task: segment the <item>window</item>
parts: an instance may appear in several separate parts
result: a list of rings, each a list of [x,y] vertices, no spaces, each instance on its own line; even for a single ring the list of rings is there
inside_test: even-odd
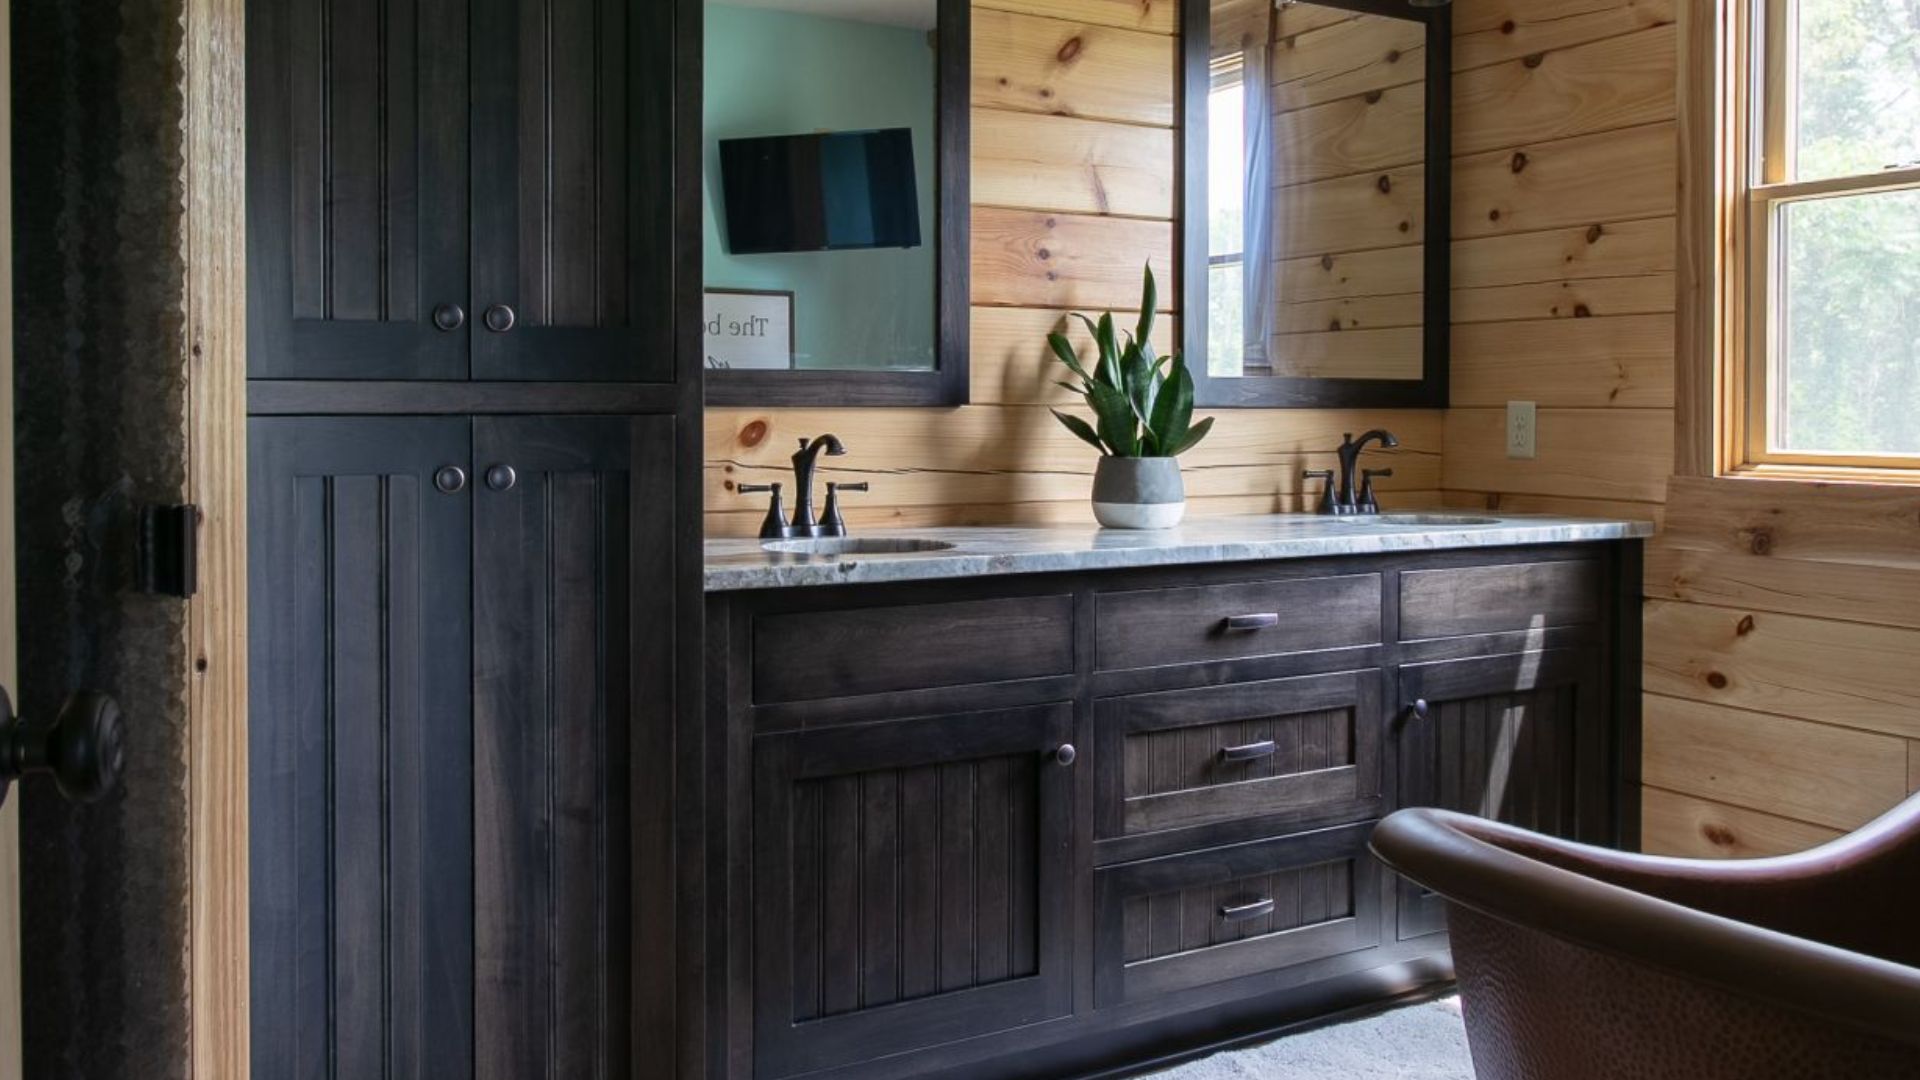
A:
[[[1920,0],[1737,0],[1734,55],[1741,63],[1727,98],[1739,111],[1732,140],[1735,228],[1745,232],[1746,257],[1730,270],[1729,301],[1745,304],[1744,325],[1730,325],[1726,420],[1731,467],[1920,468]]]
[[[1245,342],[1244,238],[1246,163],[1244,127],[1245,73],[1244,53],[1235,52],[1212,62],[1208,108],[1208,275],[1208,353],[1210,374],[1217,376],[1240,376]]]

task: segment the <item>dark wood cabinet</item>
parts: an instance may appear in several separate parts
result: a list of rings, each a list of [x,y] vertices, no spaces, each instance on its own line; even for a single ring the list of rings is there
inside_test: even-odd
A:
[[[1611,758],[1613,736],[1604,709],[1600,654],[1594,649],[1555,649],[1409,665],[1399,669],[1401,712],[1391,721],[1396,730],[1400,806],[1434,806],[1490,818],[1549,834],[1600,844],[1608,843],[1615,799]],[[1400,881],[1399,933],[1404,938],[1445,929],[1445,900],[1410,881]]]
[[[680,811],[706,855],[684,884],[682,904],[710,915],[702,970],[689,994],[705,1044],[696,1074],[716,1080],[805,1076],[1017,1078],[1126,1072],[1161,1054],[1248,1036],[1442,983],[1451,976],[1442,903],[1387,871],[1366,849],[1378,818],[1404,805],[1447,806],[1601,844],[1631,845],[1636,801],[1638,542],[1377,555],[710,594],[708,715],[680,777]]]
[[[674,115],[675,4],[600,0],[248,0],[250,375],[270,379],[671,381],[675,375]]]
[[[341,1075],[472,1075],[472,824],[470,624],[471,492],[436,488],[436,472],[468,463],[468,421],[451,419],[257,420],[251,430],[250,802],[253,1076],[278,1078]]]
[[[675,459],[672,417],[258,418],[252,422],[253,788],[255,1076],[299,1076],[333,1058],[354,1075],[518,1077],[631,1076],[640,1050],[658,1057],[671,1037],[634,1023],[635,968],[672,955],[671,922],[636,917],[671,908],[673,516],[645,511],[672,503]]]
[[[880,722],[759,736],[753,748],[755,1075],[767,1077],[794,1075],[1011,1029],[1066,1015],[1071,1009],[1071,904],[1069,856],[1071,792],[1071,705],[1062,703]]]

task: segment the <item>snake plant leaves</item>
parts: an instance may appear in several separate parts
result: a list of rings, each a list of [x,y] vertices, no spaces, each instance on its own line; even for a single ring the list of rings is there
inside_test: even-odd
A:
[[[1194,396],[1194,383],[1183,361],[1176,358],[1154,405],[1149,426],[1159,446],[1169,448],[1182,445],[1190,435]]]
[[[1090,425],[1080,418],[1064,413],[1054,408],[1051,413],[1072,433],[1102,453],[1106,452],[1099,436]]]
[[[1145,266],[1142,301],[1135,338],[1143,342],[1149,339],[1154,323],[1157,304],[1157,286],[1149,263]]]
[[[1084,380],[1091,381],[1091,376],[1082,365],[1068,338],[1063,334],[1056,332],[1048,334],[1047,339],[1054,353],[1069,370]]]
[[[1192,426],[1185,439],[1169,450],[1166,456],[1177,456],[1199,443],[1211,429],[1214,423],[1215,417],[1206,417],[1199,423]]]
[[[1123,457],[1139,457],[1138,423],[1131,403],[1125,393],[1114,387],[1095,382],[1089,392],[1088,399],[1096,414],[1098,434],[1113,455]]]

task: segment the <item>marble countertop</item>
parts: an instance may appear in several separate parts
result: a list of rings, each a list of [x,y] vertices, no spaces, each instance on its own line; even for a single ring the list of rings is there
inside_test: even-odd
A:
[[[1088,526],[994,527],[865,530],[847,539],[855,541],[886,539],[953,545],[945,550],[900,553],[807,554],[765,551],[760,540],[709,540],[705,547],[705,589],[710,592],[772,588],[926,580],[980,575],[1059,572],[1414,551],[1602,541],[1649,537],[1654,530],[1650,522],[1525,515],[1472,514],[1464,511],[1445,515],[1481,523],[1394,522],[1424,515],[1396,514],[1374,519],[1291,514],[1193,519],[1170,530],[1144,531],[1111,530]]]

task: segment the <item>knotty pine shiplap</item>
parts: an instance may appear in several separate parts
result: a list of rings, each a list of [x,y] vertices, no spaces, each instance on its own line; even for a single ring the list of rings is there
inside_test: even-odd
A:
[[[1140,263],[1151,257],[1161,282],[1161,349],[1177,340],[1175,303],[1177,5],[1169,0],[975,0],[973,40],[972,405],[946,409],[709,409],[706,418],[707,532],[714,536],[753,535],[765,513],[764,496],[738,496],[736,484],[785,479],[796,438],[832,430],[848,443],[847,457],[821,460],[822,480],[871,481],[870,493],[849,495],[844,512],[856,529],[937,525],[1091,523],[1090,485],[1096,457],[1049,416],[1048,407],[1073,403],[1053,384],[1057,367],[1046,359],[1044,333],[1063,326],[1069,310],[1129,312],[1138,303]],[[1382,499],[1400,507],[1439,503],[1443,415],[1440,411],[1238,410],[1223,414],[1210,438],[1182,458],[1193,516],[1305,509],[1301,470],[1331,467],[1342,433],[1386,425],[1403,439]],[[1489,294],[1504,289],[1500,255],[1487,258]],[[1341,275],[1386,276],[1403,271],[1361,264],[1341,267]],[[1325,275],[1316,257],[1297,276]],[[1528,302],[1488,295],[1487,305]]]

